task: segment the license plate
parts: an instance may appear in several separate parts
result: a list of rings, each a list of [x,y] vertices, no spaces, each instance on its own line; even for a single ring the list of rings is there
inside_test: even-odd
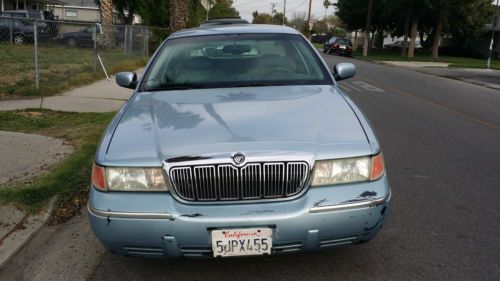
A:
[[[340,46],[341,49],[346,49],[346,46]]]
[[[242,229],[227,229],[215,230],[211,231],[213,256],[216,257],[257,255],[271,254],[272,240],[272,229],[268,228],[244,228]]]

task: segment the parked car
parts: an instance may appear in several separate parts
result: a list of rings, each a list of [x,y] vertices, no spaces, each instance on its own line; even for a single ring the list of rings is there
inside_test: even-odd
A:
[[[34,36],[34,32],[33,21],[27,20],[18,19],[0,18],[0,41],[11,41],[11,28],[12,30],[12,40],[15,45],[22,45],[28,42],[33,42]],[[44,35],[46,31],[45,29],[41,29],[38,34]]]
[[[384,48],[395,49],[401,49],[403,44],[403,42],[402,40],[398,40],[396,41],[392,42],[394,43],[386,44],[385,43]],[[416,42],[415,47],[417,49],[421,49],[422,47],[420,43],[418,42]],[[409,46],[410,42],[408,40],[407,42],[407,46]]]
[[[282,26],[266,25],[227,25],[184,30],[170,35],[155,54],[139,80],[134,72],[123,72],[116,75],[118,85],[135,90],[132,96],[114,118],[105,132],[95,156],[88,205],[90,226],[107,250],[119,255],[151,257],[219,257],[274,254],[323,249],[340,245],[363,243],[374,238],[387,217],[391,192],[386,174],[380,145],[370,124],[354,103],[341,90],[335,81],[350,78],[356,73],[352,63],[339,63],[330,71],[311,43],[294,29]]]
[[[43,22],[44,20],[53,19],[53,15],[52,18],[47,18],[45,17],[50,17],[51,13],[37,10],[7,10],[2,12],[1,11],[0,17],[20,18],[21,19],[42,20],[38,22],[37,23],[37,27],[41,29],[47,29],[48,27],[47,23]]]
[[[78,31],[61,33],[57,37],[59,41],[66,45],[70,47],[84,47],[93,48],[96,34],[96,29],[98,25],[93,25],[84,28]],[[113,30],[114,30],[114,34],[115,42],[119,47],[123,47],[124,37],[124,26],[115,26]]]
[[[333,37],[325,43],[323,48],[323,52],[328,54],[337,53],[337,54],[350,56],[352,53],[352,43],[349,39],[334,37]]]

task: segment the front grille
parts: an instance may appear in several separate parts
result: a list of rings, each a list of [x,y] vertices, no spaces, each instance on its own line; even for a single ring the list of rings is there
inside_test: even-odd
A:
[[[304,189],[308,176],[309,165],[304,162],[274,162],[272,163],[249,163],[243,167],[236,167],[229,164],[190,166],[174,167],[170,169],[170,178],[174,189],[178,196],[187,201],[219,201],[248,200],[281,198],[293,196],[299,193]]]

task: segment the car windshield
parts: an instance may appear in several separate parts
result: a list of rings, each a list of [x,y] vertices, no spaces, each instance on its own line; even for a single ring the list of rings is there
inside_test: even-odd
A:
[[[232,87],[292,85],[331,84],[330,77],[311,48],[300,35],[274,34],[225,34],[221,35],[187,37],[168,40],[154,60],[141,85],[142,90],[147,91],[177,89],[208,88]]]

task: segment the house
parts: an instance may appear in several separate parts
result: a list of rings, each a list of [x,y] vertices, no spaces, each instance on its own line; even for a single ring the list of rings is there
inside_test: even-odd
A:
[[[95,2],[94,0],[64,0],[65,3],[56,5],[53,6],[53,12],[55,16],[60,20],[74,21],[87,22],[101,22],[100,10],[99,6]]]
[[[95,0],[64,0],[65,4],[54,5],[53,8],[54,15],[60,20],[72,21],[89,22],[101,22],[101,15],[99,6],[96,4]],[[118,12],[114,9],[114,17],[113,21],[116,23],[120,23]],[[141,21],[139,15],[134,15],[133,24],[139,24]],[[127,10],[124,14],[128,15]]]
[[[0,0],[0,7],[1,11],[10,10],[28,9],[39,10],[49,10],[49,7],[56,5],[60,5],[65,3],[63,1],[55,0]]]
[[[0,0],[2,11],[7,10],[30,9],[52,11],[56,19],[59,20],[81,22],[101,22],[101,15],[99,6],[95,2],[95,0],[16,0]],[[116,24],[120,22],[117,11],[114,11],[114,21]],[[133,23],[136,24],[140,23],[140,18],[138,15],[134,15]]]

